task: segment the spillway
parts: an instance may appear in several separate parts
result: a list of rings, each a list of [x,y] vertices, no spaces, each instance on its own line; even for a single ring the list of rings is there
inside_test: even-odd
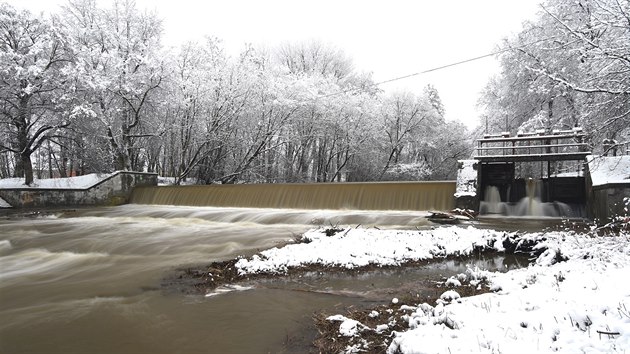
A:
[[[136,204],[145,204],[259,208],[333,209],[364,210],[451,210],[454,206],[455,181],[433,181],[431,182],[384,182],[362,183],[319,183],[297,184],[257,184],[174,186],[142,187],[134,189],[130,202]]]

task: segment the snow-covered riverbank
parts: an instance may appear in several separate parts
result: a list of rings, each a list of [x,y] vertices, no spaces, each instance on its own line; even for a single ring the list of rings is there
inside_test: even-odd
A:
[[[250,259],[241,259],[236,265],[243,274],[285,272],[288,268],[311,264],[350,268],[372,265],[395,265],[410,261],[468,254],[481,249],[502,251],[507,247],[533,245],[538,257],[529,267],[502,273],[472,270],[446,282],[453,287],[467,281],[485,278],[494,292],[466,298],[458,298],[457,289],[445,291],[444,299],[433,304],[401,303],[400,316],[381,312],[382,324],[370,327],[340,314],[328,317],[330,321],[339,324],[338,336],[348,341],[347,352],[361,352],[375,346],[365,339],[365,334],[377,332],[388,333],[386,345],[389,353],[450,353],[471,352],[504,353],[527,352],[626,352],[630,346],[630,284],[627,280],[630,269],[630,236],[626,234],[613,237],[596,237],[565,232],[515,234],[471,228],[446,227],[423,231],[410,231],[347,229],[328,237],[324,229],[311,231],[304,235],[307,242],[264,251]],[[403,331],[389,331],[392,321],[403,321],[407,329]]]

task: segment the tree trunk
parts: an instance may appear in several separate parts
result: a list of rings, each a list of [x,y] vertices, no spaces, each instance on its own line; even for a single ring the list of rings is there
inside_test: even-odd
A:
[[[33,172],[31,157],[31,155],[30,151],[26,152],[25,152],[20,155],[21,159],[20,158],[23,168],[24,172],[25,184],[27,185],[31,185],[34,179]]]
[[[115,168],[117,171],[121,171],[128,170],[127,165],[128,167],[128,160],[126,155],[117,151],[115,153],[115,158],[114,165],[115,163]]]
[[[13,175],[14,178],[19,178],[24,176],[24,164],[20,155],[16,153],[14,159],[16,163]]]

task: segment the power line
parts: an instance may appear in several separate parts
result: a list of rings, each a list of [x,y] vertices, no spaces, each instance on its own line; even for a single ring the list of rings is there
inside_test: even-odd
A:
[[[389,79],[368,85],[368,87],[350,89],[319,96],[316,99],[326,98],[347,93],[365,91],[369,88],[378,86],[384,84],[409,78],[440,70],[474,61],[504,53],[513,50],[524,48],[538,43],[547,41],[558,37],[558,35],[554,36],[548,37],[542,39],[524,44],[519,46],[506,48],[490,53],[475,57],[452,63],[428,69],[423,71]]]

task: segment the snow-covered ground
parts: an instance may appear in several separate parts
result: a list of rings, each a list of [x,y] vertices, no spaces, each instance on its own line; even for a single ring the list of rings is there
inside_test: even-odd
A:
[[[241,259],[235,264],[241,274],[254,273],[284,273],[287,268],[310,264],[341,267],[350,269],[374,264],[379,265],[397,265],[409,261],[429,259],[451,255],[469,255],[476,246],[485,246],[489,244],[496,248],[501,248],[502,234],[494,231],[471,228],[448,227],[430,230],[406,231],[408,230],[348,229],[342,230],[331,236],[326,236],[325,230],[321,229],[308,231],[303,236],[306,242],[263,251],[250,259]]]
[[[457,285],[462,282],[486,278],[493,292],[461,299],[456,288],[447,291],[436,304],[400,304],[406,312],[399,320],[405,321],[409,329],[399,332],[392,331],[388,344],[388,353],[459,353],[463,352],[510,353],[543,352],[586,353],[609,352],[626,353],[630,350],[630,235],[624,234],[613,237],[598,237],[570,232],[556,232],[519,234],[452,226],[422,231],[347,229],[330,236],[325,236],[325,230],[310,231],[304,235],[308,242],[267,250],[250,259],[241,259],[237,264],[241,273],[271,272],[283,273],[287,268],[312,263],[352,268],[370,264],[396,265],[406,261],[471,253],[476,246],[503,250],[505,238],[520,240],[521,244],[537,244],[536,248],[542,252],[529,267],[503,273],[469,269],[467,273],[448,280],[446,285]],[[367,331],[387,332],[392,317],[380,313],[384,321],[373,328],[341,315],[330,316],[329,320],[340,325],[338,335],[351,339],[346,352],[359,352],[367,345],[361,334]]]
[[[98,174],[95,173],[81,176],[63,178],[41,179],[35,179],[31,185],[24,185],[24,178],[14,178],[0,179],[0,188],[8,189],[15,188],[33,188],[56,189],[83,189],[91,187],[110,176],[112,174]]]

